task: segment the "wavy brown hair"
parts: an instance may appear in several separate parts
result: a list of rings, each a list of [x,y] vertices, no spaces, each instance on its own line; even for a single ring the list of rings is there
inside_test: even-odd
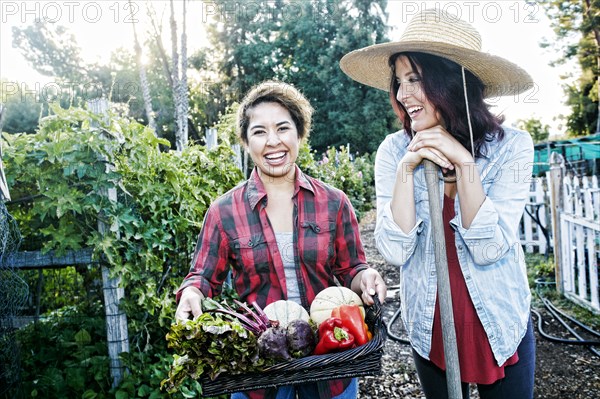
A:
[[[298,132],[299,140],[309,136],[310,131],[313,109],[309,102],[301,92],[292,85],[278,81],[264,81],[251,89],[246,95],[238,108],[236,124],[236,133],[240,141],[244,144],[248,143],[247,131],[250,120],[248,113],[249,110],[262,103],[271,102],[277,103],[287,109],[290,114]]]
[[[390,94],[390,101],[406,132],[412,137],[414,133],[411,127],[411,120],[406,109],[397,99],[399,85],[396,78],[395,63],[399,56],[406,56],[409,61],[414,72],[420,76],[424,93],[429,101],[441,115],[446,125],[445,127],[465,148],[471,151],[471,143],[464,96],[464,91],[461,66],[454,62],[441,57],[419,52],[406,52],[393,54],[388,61],[391,69]],[[485,142],[503,138],[504,132],[501,125],[505,118],[491,114],[489,106],[484,100],[484,86],[480,79],[465,68],[465,74],[473,134],[473,139],[476,159],[482,155],[482,147]]]

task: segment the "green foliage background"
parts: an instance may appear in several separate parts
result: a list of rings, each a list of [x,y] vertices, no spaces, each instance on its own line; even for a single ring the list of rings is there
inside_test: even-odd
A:
[[[13,198],[31,197],[31,201],[9,203],[9,211],[18,221],[24,240],[23,249],[53,251],[59,254],[87,247],[93,248],[96,257],[105,261],[115,275],[119,275],[126,290],[126,298],[121,307],[127,312],[132,353],[128,360],[132,372],[129,379],[142,380],[137,373],[148,373],[147,363],[169,364],[165,350],[164,336],[174,314],[174,291],[189,268],[190,259],[204,214],[211,201],[241,181],[242,173],[235,165],[231,148],[225,143],[210,151],[201,146],[191,146],[181,153],[159,151],[159,145],[169,145],[162,140],[157,139],[148,128],[114,114],[105,121],[83,109],[52,107],[53,114],[42,121],[39,131],[35,134],[4,135],[5,164]],[[23,370],[23,381],[38,381],[38,392],[46,379],[39,379],[45,368],[41,363]],[[66,367],[56,367],[66,380],[71,369],[50,353],[45,353],[31,362],[53,361]],[[98,215],[110,228],[106,235],[99,234],[97,225]],[[111,187],[117,187],[118,201],[111,201],[103,194]],[[79,270],[84,274],[97,275],[98,265],[90,265],[89,270]],[[87,304],[90,299],[83,293],[73,303]],[[62,323],[60,318],[51,314],[48,323]],[[105,337],[102,331],[90,329],[89,333]],[[90,317],[84,308],[77,310],[80,316]],[[83,279],[98,285],[97,280]],[[109,385],[103,387],[103,391],[109,392]],[[69,329],[63,329],[65,338]],[[94,325],[98,329],[104,322]]]
[[[278,0],[273,2],[258,2],[248,7],[247,12],[236,13],[234,18],[224,18],[222,14],[208,20],[209,39],[213,48],[223,50],[216,58],[213,69],[219,73],[219,84],[210,88],[213,98],[225,98],[229,102],[237,101],[253,86],[266,79],[277,79],[296,85],[309,100],[315,109],[311,147],[322,154],[329,147],[339,147],[348,143],[353,150],[362,153],[370,153],[375,151],[385,135],[397,129],[396,118],[391,110],[387,93],[354,82],[341,71],[338,61],[348,52],[366,46],[387,41],[386,10],[387,0],[368,1],[364,0],[304,0],[292,2]],[[218,0],[214,2],[217,10],[233,9],[231,0]]]
[[[71,297],[56,298],[57,290],[47,286],[39,299],[47,310],[44,319],[19,331],[22,359],[20,396],[103,398],[107,397],[130,398],[161,397],[160,381],[166,378],[173,357],[167,350],[165,336],[174,317],[174,292],[188,271],[193,251],[205,212],[213,200],[242,181],[244,176],[237,167],[228,137],[233,119],[226,114],[219,125],[223,132],[218,146],[210,150],[198,145],[191,145],[182,152],[161,151],[160,147],[170,145],[165,140],[156,138],[148,128],[113,111],[106,117],[97,116],[85,109],[72,107],[67,110],[52,104],[51,115],[43,119],[36,134],[3,134],[3,158],[13,201],[6,206],[18,222],[24,239],[21,250],[53,251],[57,255],[84,248],[92,248],[96,259],[109,267],[112,274],[120,276],[126,296],[121,305],[128,317],[130,352],[122,356],[129,372],[117,388],[110,387],[99,264],[65,269],[61,284],[76,286]],[[305,142],[298,163],[308,173],[347,192],[359,215],[372,207],[372,159],[349,154],[346,148],[331,148],[326,152],[327,161],[318,157]],[[188,382],[175,397],[193,397],[200,387],[194,382]],[[32,288],[38,276],[35,272],[22,272]],[[110,227],[103,235],[98,231],[98,218]],[[113,187],[117,193],[116,200],[108,198],[106,194]]]
[[[569,136],[584,136],[600,131],[599,107],[600,67],[600,0],[544,0],[539,2],[549,19],[557,39],[542,43],[542,47],[550,47],[558,51],[559,57],[554,64],[562,64],[567,61],[575,59],[581,70],[580,76],[572,83],[565,85],[566,103],[571,109],[571,114],[567,116],[567,132]]]
[[[210,7],[222,11],[210,16],[192,15],[187,18],[205,18],[209,44],[189,56],[189,138],[199,143],[204,137],[202,131],[218,122],[223,114],[253,86],[266,79],[277,79],[296,85],[308,98],[315,109],[312,147],[320,152],[349,143],[354,152],[367,153],[374,152],[384,136],[397,128],[386,93],[352,81],[339,68],[339,59],[349,51],[387,40],[386,12],[387,0],[318,0],[238,2],[227,0],[210,1]],[[49,115],[48,104],[59,100],[63,106],[83,106],[87,100],[102,96],[121,106],[132,119],[147,123],[135,55],[129,48],[117,48],[107,64],[85,62],[76,36],[67,27],[41,22],[28,26],[13,28],[13,42],[33,68],[54,80],[49,90],[42,89],[39,98],[28,101],[21,101],[23,96],[8,86],[9,108],[5,116],[5,131],[15,133],[35,131],[36,115]],[[149,30],[142,45],[147,62],[145,66],[159,136],[174,144],[174,107],[169,67],[171,62],[163,47],[170,37],[167,24],[163,29]],[[148,2],[143,6],[160,26],[161,2]],[[239,10],[228,19],[226,10]]]
[[[52,271],[43,271],[42,276],[47,282],[40,296],[44,320],[19,330],[21,350],[21,388],[12,397],[153,398],[166,396],[158,389],[173,362],[164,337],[174,316],[174,292],[188,270],[197,235],[210,202],[243,180],[243,173],[236,168],[231,148],[235,103],[252,86],[266,79],[278,79],[297,85],[316,109],[310,141],[302,146],[298,163],[305,172],[346,192],[359,217],[371,208],[374,197],[372,154],[385,135],[398,129],[385,93],[350,81],[338,67],[339,59],[349,51],[387,40],[386,0],[304,0],[293,2],[278,0],[260,3],[273,10],[259,17],[209,20],[209,46],[190,56],[190,139],[199,143],[203,137],[195,128],[218,126],[221,144],[212,150],[193,144],[180,153],[167,150],[174,141],[173,97],[161,54],[161,38],[152,34],[143,45],[148,57],[147,71],[160,139],[144,126],[146,119],[134,54],[129,49],[117,49],[107,65],[84,63],[77,41],[67,28],[42,23],[13,30],[13,42],[40,73],[55,79],[55,83],[69,90],[43,92],[43,98],[28,98],[22,85],[17,91],[2,81],[0,100],[6,107],[4,118],[3,159],[13,200],[8,206],[25,238],[21,250],[53,251],[57,254],[92,247],[96,259],[108,265],[114,275],[120,276],[126,292],[122,307],[127,313],[131,351],[122,358],[129,372],[119,386],[111,389],[98,264],[61,270],[61,280],[51,280]],[[573,32],[581,33],[581,40],[562,47],[564,58],[576,58],[583,71],[579,81],[567,88],[567,101],[573,111],[566,124],[573,135],[584,135],[595,131],[598,115],[598,49],[593,36],[599,13],[586,14],[580,0],[554,0],[542,2],[559,39],[568,39]],[[109,98],[115,107],[107,118],[99,117],[82,108],[92,93]],[[200,386],[188,382],[175,397],[196,397]],[[531,119],[539,138],[543,141],[548,129]],[[40,276],[35,272],[22,272],[32,288]],[[297,13],[295,18],[284,18],[283,11],[292,4]],[[104,235],[98,232],[98,217],[110,227]],[[117,201],[105,196],[110,188],[117,188]],[[215,0],[217,6],[231,7],[231,0]],[[51,285],[75,287],[70,290],[55,290]],[[597,11],[600,0],[588,2]]]

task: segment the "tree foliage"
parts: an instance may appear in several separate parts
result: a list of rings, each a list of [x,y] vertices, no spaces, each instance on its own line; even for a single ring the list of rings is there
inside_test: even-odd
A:
[[[81,49],[78,47],[75,35],[63,26],[58,25],[54,29],[51,24],[37,21],[30,26],[22,28],[17,27],[13,27],[12,31],[13,35],[13,45],[21,49],[23,55],[38,72],[46,76],[50,76],[67,77],[76,80],[78,80],[90,71],[83,68],[84,64],[81,55]]]
[[[543,125],[540,119],[534,118],[530,118],[525,120],[518,120],[518,127],[523,130],[527,131],[532,137],[534,143],[538,143],[543,142],[547,140],[549,136],[549,131],[550,127],[546,124]]]
[[[310,141],[313,148],[322,152],[329,146],[336,147],[349,144],[352,151],[374,152],[384,136],[393,130],[395,121],[385,93],[354,82],[343,73],[339,67],[340,58],[350,51],[386,40],[385,9],[388,1],[327,1],[323,0],[287,2],[281,1],[259,3],[263,8],[239,8],[237,13],[227,18],[227,10],[235,10],[233,2],[226,0],[216,1],[216,13],[210,23],[209,35],[214,49],[221,49],[217,66],[222,84],[217,90],[226,104],[237,100],[253,86],[266,79],[278,79],[293,84],[301,90],[311,102],[316,111]]]
[[[0,104],[4,105],[3,109],[2,122],[1,127],[3,131],[14,133],[20,132],[33,133],[37,127],[39,119],[42,113],[42,105],[39,99],[36,95],[30,95],[36,92],[24,84],[2,80],[0,83]]]
[[[68,28],[54,24],[40,22],[30,26],[13,28],[13,44],[37,71],[54,79],[47,89],[41,88],[41,96],[38,100],[46,111],[48,104],[58,100],[64,108],[71,106],[82,107],[87,101],[102,97],[119,104],[126,110],[129,116],[144,123],[148,123],[143,90],[138,71],[135,53],[127,48],[119,48],[113,51],[110,61],[104,65],[96,63],[87,63],[82,59],[81,50],[74,35]],[[155,110],[158,137],[166,138],[172,145],[175,141],[175,108],[169,68],[165,69],[163,64],[166,56],[162,47],[160,29],[149,35],[141,45],[147,57],[146,73],[152,104],[151,108]],[[190,118],[201,124],[209,125],[204,109],[205,97],[194,96],[190,97],[201,102],[191,105]],[[31,131],[30,126],[16,121],[17,126],[11,131],[20,132]],[[198,133],[194,131],[196,141],[200,139]],[[132,28],[131,43],[135,42]]]
[[[570,135],[575,136],[587,135],[596,132],[600,132],[600,103],[598,94],[600,89],[600,0],[546,0],[541,3],[551,21],[552,26],[559,41],[553,43],[554,47],[559,49],[563,57],[558,59],[555,63],[562,63],[569,59],[576,59],[582,70],[582,74],[576,82],[566,87],[567,103],[572,109],[572,113],[568,116],[567,125]],[[546,43],[542,46],[551,46]]]
[[[337,147],[348,144],[353,151],[374,152],[384,136],[396,128],[395,119],[384,92],[354,82],[339,69],[339,59],[349,51],[386,40],[386,0],[371,1],[361,0],[315,0],[259,2],[234,2],[230,0],[218,0],[202,7],[216,7],[207,25],[212,46],[189,56],[189,66],[197,71],[195,80],[189,81],[189,113],[191,138],[197,140],[203,136],[193,129],[213,126],[232,103],[239,100],[252,86],[266,79],[279,79],[295,85],[303,91],[316,109],[311,145],[322,153],[329,146]],[[174,118],[176,106],[173,94],[173,58],[166,54],[163,44],[163,28],[150,2],[147,10],[153,20],[152,31],[142,46],[148,61],[145,67],[152,104],[145,107],[142,86],[136,68],[136,56],[129,50],[117,49],[108,65],[84,63],[76,38],[67,28],[42,22],[30,26],[13,28],[14,43],[37,71],[56,78],[56,85],[67,87],[57,94],[63,106],[81,106],[89,99],[104,97],[127,108],[130,116],[147,124],[147,108],[155,110],[158,136],[167,138],[173,145],[177,126]]]

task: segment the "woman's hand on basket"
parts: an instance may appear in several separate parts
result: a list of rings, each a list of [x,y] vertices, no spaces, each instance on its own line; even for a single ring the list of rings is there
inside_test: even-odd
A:
[[[195,319],[197,317],[202,313],[201,304],[201,300],[205,297],[202,293],[198,288],[190,286],[185,288],[182,292],[179,304],[177,308],[175,316],[176,320],[181,321],[185,321],[190,319],[190,316]]]
[[[373,296],[377,294],[380,302],[384,303],[387,293],[387,286],[378,271],[372,268],[367,268],[367,269],[360,271],[354,278],[352,282],[352,288],[355,292],[359,293],[364,304],[369,306],[374,304]]]

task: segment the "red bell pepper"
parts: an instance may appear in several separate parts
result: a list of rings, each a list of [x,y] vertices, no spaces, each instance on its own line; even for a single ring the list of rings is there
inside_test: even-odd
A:
[[[371,339],[372,335],[369,331],[364,319],[361,311],[359,305],[342,305],[332,310],[332,316],[342,319],[342,325],[347,328],[349,332],[353,335],[357,345],[362,345],[366,343]]]
[[[342,351],[353,347],[355,341],[353,335],[349,332],[347,328],[342,325],[342,321],[338,318],[328,318],[319,327],[319,341],[314,351],[314,355],[319,355],[329,353]]]

